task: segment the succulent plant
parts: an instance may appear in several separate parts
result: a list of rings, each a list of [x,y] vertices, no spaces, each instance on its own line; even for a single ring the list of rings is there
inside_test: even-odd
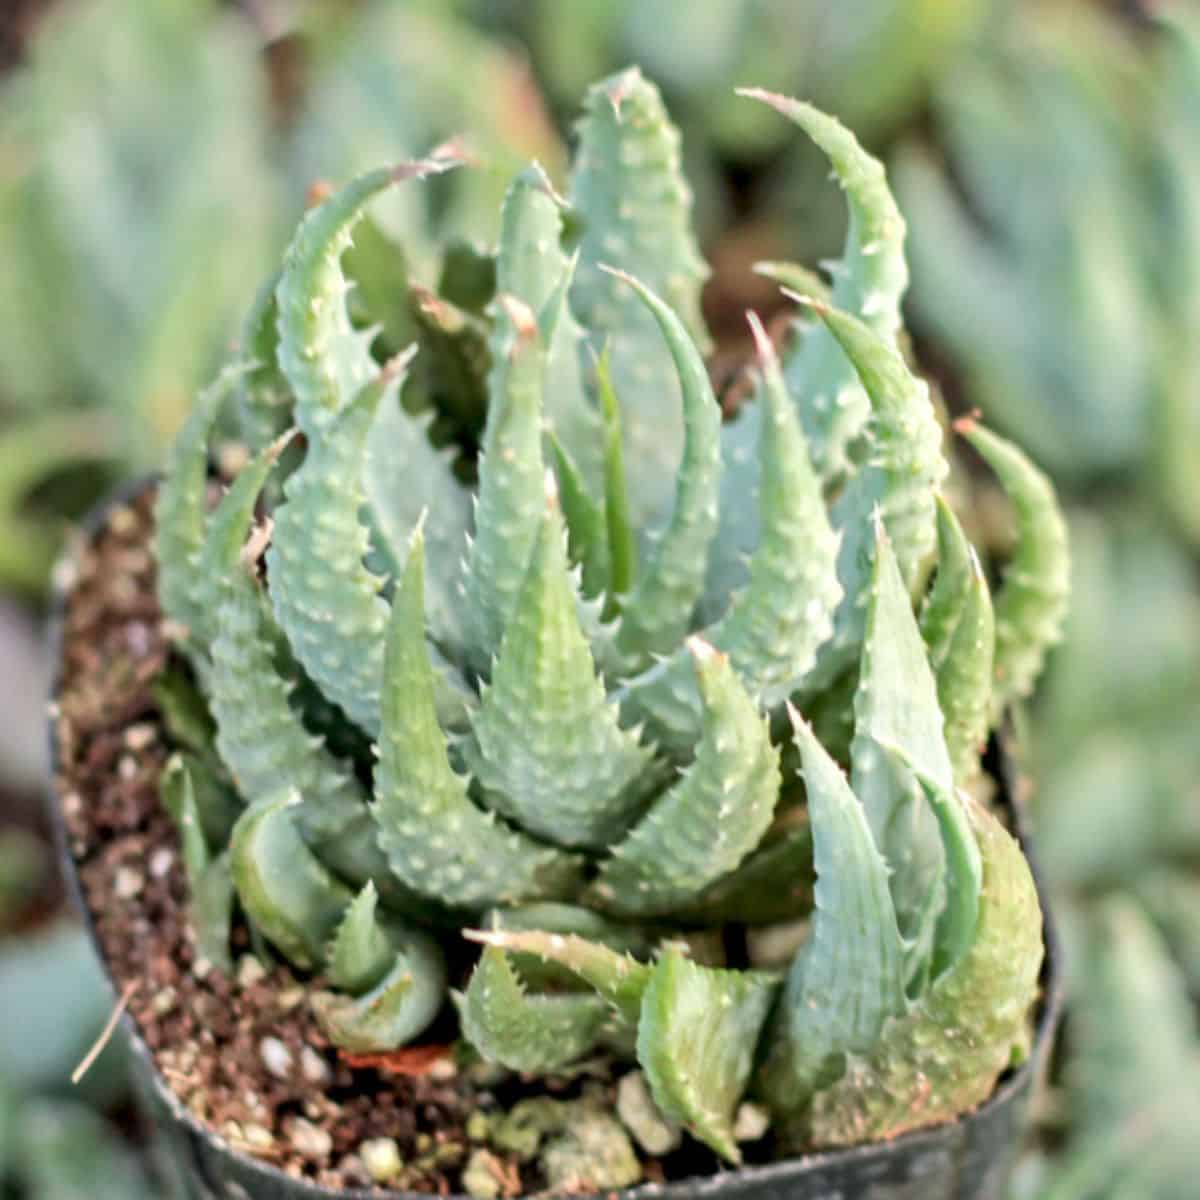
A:
[[[897,348],[905,228],[878,163],[831,117],[778,95],[747,93],[797,123],[827,154],[851,204],[851,232],[828,299],[812,298],[778,351],[754,317],[759,385],[740,418],[724,427],[706,369],[697,295],[706,273],[692,237],[678,141],[655,87],[631,69],[589,91],[566,202],[535,164],[514,178],[503,206],[491,293],[467,309],[476,350],[447,357],[444,337],[377,363],[341,263],[365,204],[394,185],[417,187],[454,166],[446,156],[363,174],[309,211],[251,321],[243,353],[200,398],[174,448],[157,506],[160,600],[216,721],[211,739],[197,720],[164,781],[164,800],[179,822],[198,938],[219,966],[235,901],[256,933],[313,981],[310,1002],[331,1040],[352,1051],[389,1050],[422,1034],[454,985],[462,1035],[485,1060],[537,1076],[561,1070],[595,1050],[640,1063],[660,1111],[731,1161],[739,1157],[732,1116],[749,1087],[764,1097],[786,1146],[854,1143],[950,1118],[986,1097],[999,1073],[1026,1050],[1043,944],[1036,892],[1020,847],[970,791],[989,729],[1005,703],[1028,692],[1065,607],[1065,532],[1048,482],[1015,447],[973,424],[963,428],[1015,500],[1018,548],[994,602],[978,558],[939,490],[948,468],[930,395]],[[473,376],[487,406],[477,460],[466,428],[453,447],[434,448],[428,399],[452,371]],[[725,958],[725,931],[809,916],[811,933],[781,968]],[[219,414],[231,404],[241,415],[254,455],[211,506],[208,449]],[[436,388],[416,414],[403,382],[426,352]],[[484,948],[468,978],[456,975],[463,933]],[[853,738],[824,746],[804,713]]]

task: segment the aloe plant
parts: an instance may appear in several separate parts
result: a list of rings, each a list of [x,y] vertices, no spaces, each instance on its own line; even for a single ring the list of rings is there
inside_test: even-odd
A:
[[[420,1036],[453,992],[462,1036],[485,1061],[534,1076],[558,1073],[594,1051],[639,1064],[661,1113],[732,1162],[740,1158],[733,1117],[748,1090],[765,1100],[785,1147],[860,1142],[951,1118],[986,1097],[1001,1071],[1026,1052],[1043,946],[1037,894],[1018,844],[972,791],[987,733],[1003,705],[1028,692],[1065,607],[1066,536],[1049,483],[1015,447],[979,427],[964,428],[1015,501],[1018,550],[996,596],[940,489],[948,469],[929,391],[898,349],[904,227],[880,166],[838,122],[809,106],[761,91],[745,94],[799,125],[828,156],[852,208],[851,229],[830,302],[813,298],[778,351],[753,316],[759,386],[741,419],[723,427],[706,369],[697,295],[707,271],[695,248],[676,134],[654,86],[632,69],[595,84],[586,100],[566,201],[534,164],[513,179],[500,216],[491,294],[467,310],[484,352],[446,358],[434,337],[378,363],[342,266],[364,206],[391,188],[420,189],[455,166],[447,156],[364,173],[309,211],[293,238],[276,285],[255,307],[253,357],[235,359],[199,399],[174,448],[157,505],[160,600],[216,721],[211,744],[194,737],[165,774],[163,799],[179,823],[198,940],[221,966],[233,908],[299,971],[321,973],[308,1001],[331,1040],[350,1051],[387,1051]],[[441,396],[470,369],[487,403],[477,462],[430,441],[438,411],[412,412],[398,397],[422,356]],[[722,932],[759,922],[810,917],[811,934],[783,968],[725,963]],[[213,428],[232,405],[253,439],[253,456],[210,510],[207,475]],[[845,745],[823,745],[807,719],[836,706],[854,733]],[[464,936],[484,947],[468,979],[454,976],[444,954]],[[731,494],[721,482],[754,460],[753,486]]]

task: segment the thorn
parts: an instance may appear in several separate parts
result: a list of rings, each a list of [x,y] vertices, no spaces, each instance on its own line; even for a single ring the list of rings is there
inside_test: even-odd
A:
[[[951,427],[958,434],[967,436],[975,430],[982,418],[981,409],[975,408],[968,413],[954,420]]]
[[[620,73],[606,90],[605,94],[612,107],[615,119],[619,124],[622,119],[621,106],[641,77],[638,67],[632,67]]]
[[[756,312],[749,310],[745,314],[754,339],[756,351],[760,365],[765,368],[777,364],[777,357],[774,346]]]
[[[785,287],[781,289],[782,294],[797,303],[814,311],[823,318],[827,317],[831,311],[830,305],[818,298],[801,293]]]
[[[691,635],[686,640],[685,645],[695,660],[699,663],[706,663],[723,656],[706,640],[701,635]]]
[[[423,544],[424,536],[424,529],[429,512],[429,505],[424,505],[421,510],[411,532],[409,539],[410,553],[412,548],[419,544]]]
[[[318,179],[310,183],[305,195],[305,209],[311,209],[320,205],[332,195],[334,190],[328,180]]]
[[[547,513],[556,511],[559,505],[559,488],[553,469],[547,468],[544,473],[544,491]]]
[[[391,382],[404,373],[415,357],[419,349],[419,344],[414,342],[385,362],[380,371],[379,376],[381,382],[386,384]]]
[[[468,160],[463,148],[453,139],[436,147],[427,158],[408,161],[397,164],[391,168],[391,177],[393,182],[401,182],[423,179],[433,175],[441,174],[466,164]]]
[[[597,263],[597,268],[601,271],[635,288],[640,290],[644,288],[643,284],[631,274],[624,270],[608,264],[602,263]]]
[[[780,93],[770,91],[760,87],[744,86],[733,89],[739,97],[760,101],[772,107],[785,116],[790,114],[801,102]]]
[[[538,335],[538,327],[533,312],[527,305],[515,296],[508,294],[502,294],[497,297],[497,302],[504,310],[515,327],[518,339],[521,344],[527,344]]]
[[[535,158],[521,175],[532,177],[532,186],[541,192],[554,202],[557,207],[565,209],[570,205],[565,197],[558,192],[542,164]]]

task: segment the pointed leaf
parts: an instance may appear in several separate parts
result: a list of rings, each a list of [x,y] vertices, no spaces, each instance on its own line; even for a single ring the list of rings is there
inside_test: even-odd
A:
[[[662,527],[671,508],[672,484],[684,441],[677,379],[651,317],[619,283],[599,269],[603,263],[636,273],[676,311],[703,354],[709,347],[699,305],[700,292],[708,273],[691,228],[692,196],[682,170],[679,134],[670,121],[657,88],[633,68],[595,84],[586,95],[570,182],[570,202],[582,226],[579,265],[570,300],[597,353],[607,342],[612,350],[614,380],[624,408],[625,459],[628,467],[631,510],[634,528]]]
[[[380,925],[378,915],[378,893],[373,883],[368,882],[345,911],[327,952],[327,975],[335,988],[353,994],[360,994],[377,985],[392,965],[395,952],[391,940]]]
[[[352,1053],[384,1053],[397,1049],[422,1033],[438,1014],[446,996],[446,969],[441,951],[433,939],[417,930],[405,930],[400,937],[401,947],[394,955],[391,969],[372,989],[355,998],[324,992],[313,996],[312,1007],[323,1032],[338,1046]]]
[[[534,163],[514,179],[503,204],[497,260],[497,292],[515,297],[540,317],[546,350],[545,424],[577,464],[589,490],[599,491],[603,469],[601,417],[585,392],[581,354],[585,336],[566,302],[575,267],[561,247],[563,201],[556,194],[542,167]]]
[[[733,1129],[733,1118],[750,1076],[760,1033],[777,990],[778,982],[763,974],[705,968],[686,959],[677,947],[668,947],[658,962],[643,997],[637,1047],[638,1058],[659,1109],[730,1162],[742,1160]]]
[[[835,284],[827,302],[860,318],[884,341],[893,345],[901,325],[899,307],[908,279],[904,255],[905,224],[889,190],[882,164],[863,150],[851,133],[831,117],[806,104],[754,89],[740,93],[768,104],[799,125],[827,156],[848,200],[849,222],[841,260],[830,269]],[[796,325],[785,343],[784,374],[787,387],[800,415],[818,475],[827,483],[849,469],[848,446],[861,430],[873,406],[841,346],[825,326]],[[757,494],[761,473],[756,453],[766,415],[760,399],[753,399],[723,429],[722,519],[719,537],[711,558],[704,610],[706,621],[721,616],[746,577],[745,561],[759,541],[758,509],[745,500]],[[818,280],[817,286],[797,289],[822,301],[828,288]]]
[[[1070,584],[1066,526],[1051,481],[1015,446],[980,426],[968,422],[959,428],[995,471],[1014,508],[1017,525],[1017,545],[995,600],[995,709],[1027,696],[1042,668],[1047,650],[1060,640],[1068,602]]]
[[[943,659],[937,667],[937,687],[939,704],[945,717],[945,737],[956,783],[963,786],[979,772],[981,754],[988,735],[994,679],[995,625],[990,590],[973,547],[969,550],[970,573],[958,620]]]
[[[1031,1019],[1043,954],[1042,923],[1035,885],[1019,845],[990,814],[967,799],[968,818],[979,847],[983,870],[977,931],[968,953],[905,1015],[889,1021],[870,1053],[853,1059],[843,1077],[814,1096],[803,1133],[805,1144],[848,1145],[891,1138],[909,1130],[954,1119],[992,1095],[998,1077],[1029,1052]]]
[[[290,387],[277,361],[279,338],[276,293],[279,277],[277,273],[259,292],[242,328],[241,340],[243,357],[252,365],[240,382],[237,397],[238,428],[243,439],[254,452],[262,450],[282,434],[291,422],[292,397]]]
[[[364,173],[306,214],[287,251],[276,294],[279,332],[278,362],[295,395],[297,423],[308,436],[318,435],[361,391],[376,371],[364,338],[352,327],[346,305],[347,282],[340,261],[351,241],[354,228],[369,200],[399,181],[424,178],[454,166],[452,161],[401,164]]]
[[[609,577],[609,551],[607,523],[603,506],[596,503],[587,492],[587,487],[573,459],[552,433],[548,437],[563,514],[567,529],[570,560],[581,568],[582,595],[589,598],[600,596],[607,590]]]
[[[720,413],[700,351],[677,315],[640,281],[628,275],[621,275],[653,315],[672,357],[682,392],[685,432],[674,505],[669,522],[623,608],[617,647],[635,663],[645,666],[654,655],[671,653],[689,628],[693,610],[703,590],[709,543],[716,531],[720,464],[719,439]]]
[[[610,352],[607,346],[597,358],[596,377],[604,421],[604,488],[610,570],[609,593],[612,610],[605,615],[614,616],[633,588],[637,573],[637,548],[630,510],[627,478],[624,464],[620,404],[612,381]]]
[[[430,634],[455,651],[462,641],[460,606],[461,563],[471,519],[469,494],[453,475],[453,451],[435,449],[428,438],[428,418],[410,416],[399,401],[400,382],[381,397],[367,436],[365,456],[360,470],[366,504],[365,517],[372,533],[371,543],[378,570],[396,576],[402,571],[410,535],[424,513],[430,598],[428,610]]]
[[[195,598],[198,593],[197,562],[204,542],[207,520],[208,439],[223,403],[236,387],[246,368],[227,366],[200,396],[171,449],[164,478],[158,489],[155,516],[156,535],[155,552],[158,568],[158,592],[164,613],[170,619],[191,631],[194,625],[198,637],[206,615],[199,611]],[[193,648],[202,651],[206,648],[197,640]]]
[[[594,1048],[609,1013],[608,1005],[601,997],[589,994],[540,996],[527,995],[502,950],[485,948],[460,1004],[460,1017],[464,1036],[486,1060],[519,1071],[540,1074],[560,1069]]]
[[[556,503],[551,503],[543,521],[530,568],[499,650],[490,683],[472,720],[473,739],[464,745],[466,760],[491,806],[532,832],[562,845],[603,848],[620,836],[646,800],[640,783],[648,771],[652,751],[640,745],[635,734],[619,729],[616,707],[610,705],[577,616],[575,594],[566,557],[565,536]]]
[[[212,578],[222,584],[215,614],[218,633],[212,645],[210,700],[217,725],[216,746],[244,801],[250,804],[282,789],[294,790],[302,802],[292,818],[308,838],[324,838],[337,833],[364,811],[366,797],[349,768],[338,761],[306,730],[289,703],[290,685],[276,667],[277,632],[250,565],[240,561],[253,513],[253,487],[265,476],[248,468],[216,509],[203,557]]]
[[[238,568],[240,552],[246,540],[260,495],[286,443],[285,438],[276,441],[257,454],[239,473],[210,517],[204,542],[196,561],[197,567],[194,583],[194,602],[198,615],[203,614],[197,633],[207,645],[218,636],[218,614],[224,593],[227,575]]]
[[[887,1018],[904,1012],[904,953],[888,884],[888,869],[874,842],[863,808],[839,769],[805,723],[792,711],[795,742],[801,754],[812,829],[816,883],[811,933],[790,968],[763,1085],[771,1106],[787,1120],[803,1110],[813,1092],[842,1076],[849,1057],[872,1049]]]
[[[937,670],[945,657],[958,624],[972,577],[972,547],[955,514],[944,496],[936,497],[937,517],[937,562],[933,586],[921,608],[920,625],[931,665]]]
[[[546,355],[530,308],[509,298],[497,318],[498,338],[504,349],[495,355],[489,387],[490,403],[480,462],[474,533],[465,565],[464,619],[468,659],[475,672],[487,676],[521,588],[544,512],[544,468],[541,446],[542,404]]]
[[[577,866],[573,858],[503,826],[493,815],[482,812],[468,797],[468,781],[454,771],[447,754],[447,744],[436,717],[433,677],[424,635],[424,549],[419,533],[414,539],[405,573],[397,590],[387,648],[381,732],[373,814],[379,826],[379,841],[396,876],[415,891],[453,906],[477,907],[559,895],[572,887]]]
[[[900,930],[909,942],[909,985],[918,987],[929,965],[935,921],[944,899],[944,858],[937,822],[910,770],[882,752],[882,744],[901,747],[915,766],[948,791],[954,786],[935,681],[890,541],[880,524],[876,531],[875,561],[858,689],[854,699],[855,735],[851,748],[852,785],[865,810],[876,843],[891,871],[891,890]]]
[[[305,672],[359,727],[372,734],[378,732],[384,638],[389,608],[380,594],[383,581],[364,565],[370,535],[358,517],[366,497],[360,480],[368,431],[384,394],[395,384],[399,363],[364,386],[356,399],[322,422],[320,432],[310,441],[304,462],[284,485],[285,502],[276,510],[274,534],[267,556],[271,597],[277,619]]]
[[[330,874],[304,845],[292,816],[301,799],[295,790],[271,794],[251,805],[235,825],[231,845],[232,875],[239,899],[253,924],[299,969],[319,967],[344,911],[354,898],[353,893]]]
[[[834,636],[822,649],[817,666],[805,686],[815,694],[840,674],[858,657],[863,633],[876,513],[883,519],[906,585],[912,586],[936,539],[935,496],[949,469],[942,453],[942,435],[925,382],[913,375],[895,347],[871,331],[868,325],[839,310],[818,307],[818,312],[850,357],[871,400],[872,414],[865,431],[865,457],[832,508],[833,525],[842,537],[837,568],[844,595],[836,615]]]
[[[695,638],[690,643],[704,708],[703,730],[693,762],[679,782],[659,799],[601,865],[593,891],[598,904],[613,911],[634,914],[667,913],[689,904],[707,885],[735,870],[759,843],[771,822],[780,786],[779,755],[770,742],[768,729],[745,691],[738,682],[726,657]]]
[[[652,967],[601,943],[573,934],[564,934],[535,930],[493,930],[466,930],[465,937],[509,954],[531,955],[566,968],[588,984],[615,1007],[623,1019],[632,1026],[637,1023],[643,994],[652,973]]]
[[[828,157],[837,179],[846,194],[850,221],[842,256],[834,272],[835,283],[831,303],[863,320],[883,341],[893,345],[901,325],[900,302],[909,281],[904,254],[905,224],[889,188],[883,165],[861,147],[854,135],[834,118],[805,103],[755,89],[745,89],[739,94],[767,103],[801,127]],[[849,467],[846,450],[867,419],[870,407],[841,346],[824,329],[809,330],[784,367],[789,389],[798,404],[819,473],[826,479]]]

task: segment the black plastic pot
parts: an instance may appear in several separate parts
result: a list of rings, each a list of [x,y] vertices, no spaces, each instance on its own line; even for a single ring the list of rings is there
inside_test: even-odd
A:
[[[1026,1121],[1035,1083],[1047,1059],[1059,1014],[1061,953],[1045,889],[1033,853],[1023,813],[1017,804],[1010,763],[1001,755],[1006,797],[1020,841],[1033,867],[1045,919],[1046,954],[1042,977],[1043,994],[1031,1058],[1004,1078],[987,1102],[952,1123],[904,1135],[888,1142],[817,1153],[765,1166],[753,1166],[663,1185],[648,1184],[610,1195],[612,1200],[718,1198],[730,1200],[1001,1200]],[[158,1073],[151,1053],[127,1015],[122,1025],[130,1043],[137,1091],[176,1165],[184,1194],[191,1200],[426,1200],[427,1194],[391,1191],[333,1190],[293,1178],[270,1165],[229,1147],[215,1132],[188,1113]],[[63,874],[99,954],[100,949],[70,851],[59,796],[51,795],[51,807]],[[83,525],[86,537],[96,536],[113,508],[130,502],[155,482],[143,480],[124,488],[95,510]],[[66,594],[54,596],[51,631],[52,701],[61,687],[61,641]],[[56,722],[50,718],[51,761],[56,775],[59,761]]]

